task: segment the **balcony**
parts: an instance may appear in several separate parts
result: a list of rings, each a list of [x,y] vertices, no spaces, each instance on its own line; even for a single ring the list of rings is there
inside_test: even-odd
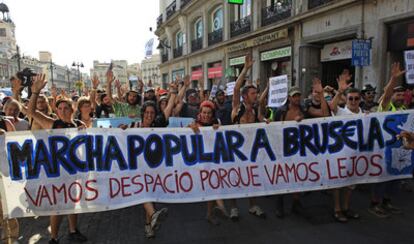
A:
[[[291,17],[291,12],[292,6],[291,1],[286,1],[282,3],[280,2],[274,5],[269,6],[262,9],[262,26],[265,26],[285,19]]]
[[[161,59],[162,63],[164,63],[168,61],[168,54],[162,54]]]
[[[173,57],[176,58],[181,57],[183,53],[183,47],[181,46],[176,48],[173,50]]]
[[[181,0],[181,3],[180,8],[183,9],[186,5],[192,1],[193,0]]]
[[[223,41],[223,29],[221,29],[223,28],[219,29],[208,34],[208,45],[210,46],[218,43],[222,41]]]
[[[231,37],[233,37],[250,32],[251,30],[251,16],[248,16],[246,17],[230,23],[230,28],[231,34],[230,32]]]
[[[326,4],[333,1],[334,0],[308,0],[308,8],[309,10],[315,8]]]
[[[166,16],[167,18],[166,17],[167,21],[176,11],[176,1],[173,1],[166,9]]]
[[[191,51],[194,52],[195,52],[203,48],[203,38],[201,38],[203,37],[192,40],[191,45]]]
[[[157,28],[158,28],[162,25],[163,21],[163,15],[161,14],[157,19]]]

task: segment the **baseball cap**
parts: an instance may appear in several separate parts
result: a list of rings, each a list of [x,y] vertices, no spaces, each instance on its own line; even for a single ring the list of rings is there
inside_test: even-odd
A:
[[[289,90],[289,96],[293,96],[297,94],[302,94],[301,89],[300,91],[299,87],[291,87]]]

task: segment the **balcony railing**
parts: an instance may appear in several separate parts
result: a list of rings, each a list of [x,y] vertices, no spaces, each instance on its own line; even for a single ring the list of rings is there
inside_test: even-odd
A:
[[[163,15],[161,14],[157,19],[157,28],[158,28],[162,25],[163,21]]]
[[[231,22],[230,27],[231,33],[230,33],[232,38],[233,37],[246,33],[247,33],[251,31],[251,16],[248,16],[246,17],[233,22]]]
[[[173,50],[173,57],[176,58],[181,57],[183,53],[183,47],[181,46],[182,47],[178,47]]]
[[[183,9],[186,5],[192,1],[193,0],[181,0],[181,3],[180,8]]]
[[[328,3],[334,1],[332,0],[308,0],[308,9],[312,9]]]
[[[168,61],[168,54],[162,54],[161,59],[162,63],[164,63]]]
[[[208,34],[208,45],[210,46],[218,43],[222,41],[223,41],[223,29],[221,29],[223,28],[219,29]]]
[[[167,19],[166,17],[167,21],[176,11],[176,1],[174,1],[167,7],[166,11]]]
[[[198,50],[202,49],[203,45],[203,38],[202,37],[192,40],[191,45],[191,51],[194,52],[198,51]]]
[[[291,17],[291,13],[292,5],[291,1],[283,1],[285,2],[280,2],[278,3],[262,9],[262,26],[265,26],[285,19]]]

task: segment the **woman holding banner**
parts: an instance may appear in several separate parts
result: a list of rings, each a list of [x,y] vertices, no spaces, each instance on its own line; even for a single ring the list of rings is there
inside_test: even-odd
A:
[[[215,106],[213,102],[207,100],[201,103],[199,113],[195,122],[189,126],[195,133],[199,133],[199,127],[211,126],[215,129],[218,129],[220,123],[215,117]],[[218,225],[220,224],[215,215],[215,213],[221,217],[228,218],[229,216],[225,207],[223,199],[218,199],[214,201],[208,201],[207,206],[207,218],[208,222],[214,225]]]
[[[146,101],[141,108],[141,122],[137,123],[133,122],[131,126],[133,128],[144,128],[165,127],[168,125],[167,121],[172,112],[175,102],[176,96],[178,92],[176,84],[171,84],[170,87],[168,102],[166,106],[161,113],[159,112],[156,104],[154,101]],[[144,229],[146,238],[151,238],[155,237],[155,231],[159,226],[160,222],[164,219],[168,212],[168,208],[163,208],[157,211],[154,206],[153,202],[148,202],[143,204],[145,211],[145,215],[146,219]]]
[[[52,118],[36,110],[37,99],[42,89],[46,86],[47,82],[44,74],[39,74],[34,78],[32,86],[32,95],[29,102],[27,114],[30,117],[36,122],[42,125],[44,129],[80,128],[84,128],[86,127],[84,123],[78,120],[73,120],[73,115],[74,111],[72,107],[72,101],[70,100],[63,99],[56,101],[56,104],[58,119]],[[77,228],[77,215],[75,214],[68,215],[69,225],[69,240],[73,241],[82,242],[87,241],[87,237],[82,234]],[[51,233],[51,239],[49,240],[49,244],[58,244],[58,237],[59,227],[62,221],[63,215],[54,215],[50,217]]]

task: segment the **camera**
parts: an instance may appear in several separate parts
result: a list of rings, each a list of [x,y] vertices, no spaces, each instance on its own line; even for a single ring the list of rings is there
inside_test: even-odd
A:
[[[20,84],[24,87],[28,87],[30,88],[32,84],[32,77],[37,75],[37,74],[33,69],[29,68],[26,68],[21,71],[19,71],[16,75],[21,81],[22,83]]]

